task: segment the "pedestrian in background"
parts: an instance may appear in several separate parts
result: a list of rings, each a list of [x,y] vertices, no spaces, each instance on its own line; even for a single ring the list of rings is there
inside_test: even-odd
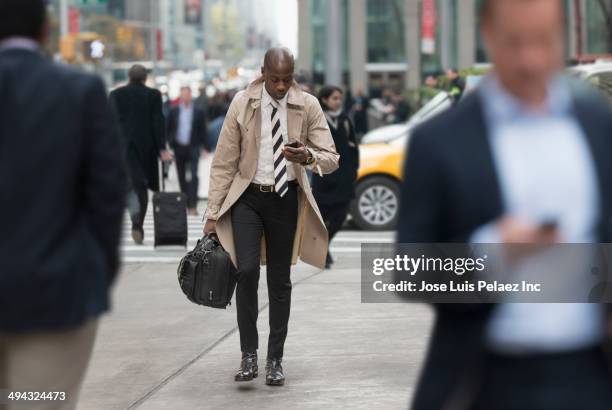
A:
[[[312,175],[312,190],[327,229],[330,243],[336,234],[342,227],[348,214],[350,202],[355,198],[355,183],[359,166],[359,152],[354,128],[349,118],[342,110],[343,92],[341,88],[334,86],[326,86],[321,89],[318,97],[332,135],[337,152],[340,156],[338,169],[331,174],[322,177],[316,174]],[[326,259],[326,268],[330,268],[333,263],[333,259],[328,247]]]
[[[356,136],[357,141],[359,142],[363,136],[369,131],[368,117],[369,101],[368,97],[364,93],[363,89],[358,89],[352,101],[351,112],[353,119]]]
[[[424,86],[419,89],[419,102],[421,107],[422,107],[431,101],[440,91],[438,78],[434,75],[428,75],[425,80]]]
[[[458,71],[455,69],[448,69],[446,75],[449,84],[448,85],[449,95],[453,98],[456,103],[462,98],[465,88],[465,83],[464,79],[460,76]]]
[[[119,244],[125,197],[125,174],[117,131],[107,99],[105,86],[98,77],[57,65],[43,56],[43,45],[47,38],[46,2],[42,0],[1,0],[0,8],[0,188],[0,325],[0,408],[8,410],[25,408],[76,409],[80,387],[93,349],[99,316],[110,308],[109,293],[119,266]],[[59,392],[58,401],[7,401],[8,392]]]
[[[197,210],[199,179],[198,174],[200,157],[212,150],[207,141],[206,116],[205,111],[193,103],[191,88],[186,86],[181,88],[180,104],[172,108],[169,118],[168,131],[168,142],[174,153],[179,183],[181,191],[187,195],[187,203],[190,215],[197,216]]]
[[[204,83],[199,87],[199,93],[198,97],[194,100],[194,105],[204,112],[206,114],[208,110],[208,104],[207,85],[208,84]]]
[[[208,128],[208,143],[210,146],[211,152],[215,152],[223,124],[228,111],[231,100],[230,93],[226,92],[217,92],[211,100],[209,104],[208,113],[208,117],[210,121]]]
[[[406,99],[401,93],[397,93],[393,95],[394,111],[394,124],[402,124],[407,121],[410,114],[411,110],[410,106],[406,100]]]
[[[612,113],[605,102],[574,92],[566,79],[560,77],[565,57],[564,10],[561,2],[549,0],[484,0],[481,15],[481,31],[494,66],[493,72],[453,110],[447,111],[416,129],[411,139],[404,171],[398,237],[400,243],[453,243],[528,244],[543,248],[558,243],[582,244],[609,243],[612,238],[612,156]],[[604,352],[611,352],[610,318],[610,306],[582,303],[499,303],[495,304],[436,304],[436,318],[426,359],[413,402],[413,410],[447,409],[560,410],[606,410],[612,408],[612,374]],[[556,278],[560,294],[588,293],[595,284],[589,266],[585,263],[586,272],[571,272],[576,280],[570,280],[557,270],[550,272]]]
[[[144,234],[143,226],[149,200],[148,190],[159,191],[159,159],[169,162],[172,158],[171,153],[166,149],[165,134],[165,124],[162,106],[162,96],[160,92],[145,85],[148,74],[147,69],[141,65],[133,65],[128,72],[129,84],[113,91],[110,95],[110,100],[118,115],[122,136],[125,140],[126,152],[126,160],[129,176],[131,197],[136,199],[134,206],[130,205],[129,210],[132,223],[132,238],[136,244],[143,244]]]

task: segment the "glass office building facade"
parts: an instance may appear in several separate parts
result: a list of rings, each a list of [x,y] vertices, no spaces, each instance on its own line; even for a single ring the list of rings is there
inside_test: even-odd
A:
[[[361,46],[365,55],[365,61],[369,88],[375,91],[385,85],[397,88],[405,88],[407,80],[407,72],[411,67],[421,66],[424,73],[438,73],[450,67],[457,67],[459,63],[459,51],[458,46],[460,36],[458,18],[460,8],[456,0],[434,0],[437,27],[433,49],[427,54],[423,53],[415,62],[414,53],[411,60],[408,51],[412,42],[419,38],[418,28],[414,30],[420,23],[418,9],[413,8],[418,2],[411,0],[363,0],[359,1],[339,0],[330,0],[340,2],[341,14],[343,18],[340,42],[342,75],[345,85],[351,83],[351,73],[355,70],[350,65],[350,50],[356,50],[351,46],[350,29],[355,23],[355,7],[362,7],[365,18],[361,20],[365,34],[365,42]],[[302,6],[303,15],[299,15],[300,23],[308,26],[308,30],[300,32],[309,37],[305,42],[307,50],[300,49],[300,57],[304,57],[304,50],[308,55],[308,66],[302,68],[309,72],[315,83],[325,83],[327,48],[330,43],[328,22],[329,0],[298,0]],[[410,6],[414,12],[410,13]]]
[[[351,74],[360,67],[350,67],[351,57],[349,51],[364,49],[366,58],[367,84],[364,88],[379,89],[383,84],[395,87],[405,87],[412,82],[407,79],[412,75],[421,80],[424,75],[444,72],[448,68],[462,69],[489,62],[483,40],[478,29],[478,15],[483,0],[433,0],[435,25],[433,48],[421,51],[421,34],[419,28],[423,23],[423,5],[429,0],[297,0],[310,12],[299,16],[300,24],[308,26],[309,30],[300,31],[301,35],[309,36],[308,50],[299,49],[300,57],[306,50],[308,65],[302,68],[313,73],[318,83],[324,82],[326,66],[326,49],[333,39],[327,38],[327,6],[330,1],[341,1],[343,21],[343,28],[341,41],[343,77],[346,85],[351,84]],[[612,0],[563,0],[566,13],[566,38],[568,60],[587,54],[608,54],[612,52],[612,28],[608,24],[601,4],[607,5],[612,22]],[[365,42],[352,47],[347,28],[354,24],[355,7],[362,7],[366,18],[359,20],[363,25],[361,29],[365,31]]]

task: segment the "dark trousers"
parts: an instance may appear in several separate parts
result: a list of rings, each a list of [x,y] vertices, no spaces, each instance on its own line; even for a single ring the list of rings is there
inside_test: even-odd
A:
[[[349,208],[350,202],[345,203],[331,204],[318,204],[320,212],[328,232],[329,243],[331,246],[331,242],[334,237],[341,229],[347,217]]]
[[[199,149],[188,146],[184,146],[176,145],[174,149],[178,178],[181,191],[187,195],[187,202],[188,208],[197,208],[199,182],[198,175],[198,170],[200,155]]]
[[[128,162],[128,167],[130,176],[130,180],[128,198],[128,207],[132,224],[132,229],[142,230],[149,200],[147,182],[144,171],[138,161],[134,160]]]
[[[495,409],[500,410],[545,410],[549,409],[562,410],[582,409],[597,410],[612,409],[612,379],[603,350],[593,349],[560,354],[546,354],[521,357],[507,357],[489,354],[485,361],[484,383],[473,410]]]
[[[231,213],[238,268],[238,278],[236,292],[237,315],[242,352],[255,352],[258,348],[257,318],[258,314],[258,287],[260,272],[261,235],[265,234],[267,280],[269,303],[269,320],[270,332],[268,342],[268,358],[282,358],[284,343],[287,335],[292,286],[290,275],[293,244],[297,221],[297,185],[290,184],[289,192],[282,199],[277,193],[265,193],[251,185],[232,208]]]

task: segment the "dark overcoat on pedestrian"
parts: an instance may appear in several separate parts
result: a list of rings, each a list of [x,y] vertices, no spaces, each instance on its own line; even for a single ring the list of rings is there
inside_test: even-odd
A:
[[[0,49],[0,199],[0,332],[43,331],[76,327],[108,310],[110,305],[109,292],[119,266],[119,242],[124,211],[125,177],[119,141],[109,105],[105,86],[98,77],[55,64],[37,52],[24,49]]]
[[[112,91],[110,97],[111,103],[116,111],[124,140],[126,155],[126,160],[133,184],[145,183],[148,188],[153,191],[159,191],[159,175],[158,160],[160,151],[165,149],[165,121],[163,116],[161,92],[139,83],[131,83]]]
[[[355,183],[357,176],[359,165],[359,151],[353,126],[348,116],[343,113],[337,117],[337,126],[335,127],[328,122],[337,152],[339,155],[339,168],[330,174],[323,177],[313,173],[312,180],[312,188],[313,194],[318,204],[330,205],[347,203],[355,197]]]

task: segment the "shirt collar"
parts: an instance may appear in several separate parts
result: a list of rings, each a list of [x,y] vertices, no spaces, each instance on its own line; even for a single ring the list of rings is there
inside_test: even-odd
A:
[[[13,49],[22,49],[37,52],[40,48],[40,44],[34,40],[26,37],[14,36],[16,37],[9,37],[4,40],[0,41],[0,50]]]
[[[274,100],[269,94],[264,86],[263,88],[262,86],[262,107],[266,107],[270,104],[274,106],[279,106],[283,108],[286,108],[288,97],[288,93],[280,100]]]
[[[568,114],[571,110],[571,97],[569,89],[564,79],[559,75],[552,79],[548,87],[548,93],[544,109],[541,113],[535,113],[524,103],[504,89],[496,74],[489,74],[483,81],[480,90],[480,95],[483,100],[485,110],[490,117],[495,120],[511,120],[527,116],[560,116]]]

